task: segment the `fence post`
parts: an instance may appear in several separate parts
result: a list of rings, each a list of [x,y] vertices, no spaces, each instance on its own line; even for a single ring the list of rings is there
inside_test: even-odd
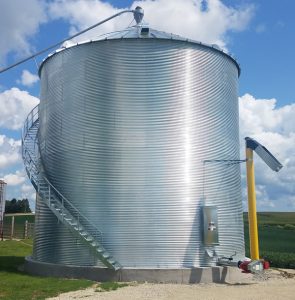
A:
[[[14,230],[15,218],[16,217],[12,216],[11,223],[11,234],[10,239],[13,239],[14,234]]]
[[[28,237],[28,222],[26,219],[25,223],[24,232],[24,239],[27,239]]]

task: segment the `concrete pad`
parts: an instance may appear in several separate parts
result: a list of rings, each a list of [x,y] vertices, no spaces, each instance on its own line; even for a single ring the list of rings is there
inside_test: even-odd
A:
[[[83,278],[101,282],[108,281],[114,281],[129,282],[134,281],[138,282],[161,283],[195,284],[198,283],[217,283],[242,282],[249,279],[252,275],[250,274],[243,274],[238,268],[226,266],[188,268],[176,269],[146,269],[124,268],[118,271],[92,266],[85,266],[63,265],[40,262],[32,259],[31,257],[26,257],[24,268],[25,272],[33,275],[57,277],[68,278]]]

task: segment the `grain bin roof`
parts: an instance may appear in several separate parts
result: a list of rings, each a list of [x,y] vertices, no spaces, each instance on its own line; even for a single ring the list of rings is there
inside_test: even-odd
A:
[[[120,31],[117,31],[101,35],[92,39],[77,42],[69,40],[62,44],[60,48],[55,51],[51,53],[45,58],[40,66],[39,71],[39,75],[44,62],[50,57],[60,52],[72,47],[98,41],[112,40],[129,39],[159,39],[163,40],[167,39],[171,40],[180,41],[201,45],[207,48],[210,48],[221,53],[229,58],[234,62],[237,67],[239,76],[241,71],[240,66],[234,57],[220,48],[217,44],[208,44],[197,41],[180,36],[172,33],[168,33],[163,31],[159,31],[151,28],[149,26],[140,24],[125,29]]]

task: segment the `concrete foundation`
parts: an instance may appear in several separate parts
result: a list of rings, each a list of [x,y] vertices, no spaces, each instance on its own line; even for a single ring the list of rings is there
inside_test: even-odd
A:
[[[60,265],[35,261],[30,257],[26,257],[24,269],[27,273],[34,275],[59,277],[68,278],[83,278],[101,282],[108,281],[114,281],[129,282],[134,281],[139,282],[162,283],[176,283],[180,284],[199,283],[216,283],[241,282],[249,279],[250,274],[244,274],[236,267],[227,267],[229,266],[216,267],[172,269],[143,269],[125,268],[115,271],[109,269],[90,266],[78,266]]]

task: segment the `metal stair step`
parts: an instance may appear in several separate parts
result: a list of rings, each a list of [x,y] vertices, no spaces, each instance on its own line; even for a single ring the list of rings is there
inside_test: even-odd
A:
[[[109,253],[108,252],[104,252],[103,254],[102,252],[102,256],[106,259],[107,259],[111,257]]]
[[[39,194],[41,194],[47,197],[49,197],[49,193],[48,190],[44,189],[39,189]]]
[[[115,265],[116,261],[112,258],[113,259],[108,259],[108,262],[112,264],[113,265]]]
[[[104,253],[105,253],[106,250],[102,248],[100,248],[100,247],[96,249],[97,252],[102,255]]]
[[[74,226],[74,229],[80,233],[83,229],[79,223],[78,222],[77,226]]]

